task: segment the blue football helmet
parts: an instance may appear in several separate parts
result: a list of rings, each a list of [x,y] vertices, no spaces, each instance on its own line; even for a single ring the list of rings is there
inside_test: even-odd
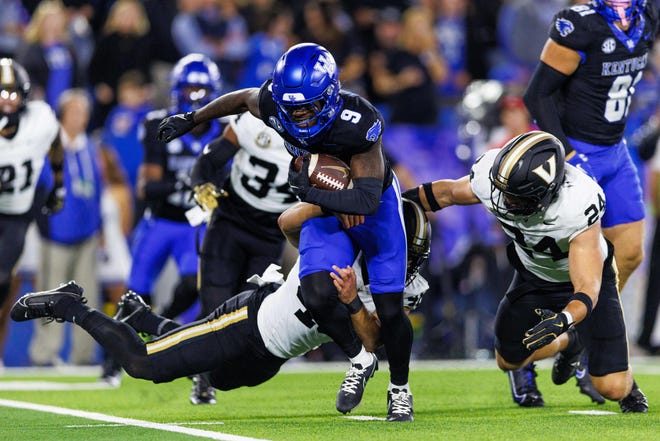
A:
[[[332,55],[324,47],[310,43],[302,43],[292,47],[279,59],[274,70],[271,90],[276,104],[279,118],[287,132],[304,144],[313,143],[315,137],[331,126],[336,117],[342,102],[339,93],[341,88],[336,63]]]
[[[644,10],[646,6],[647,0],[593,0],[596,10],[610,23],[618,21],[622,22],[625,26],[628,23],[633,23]]]
[[[190,54],[180,59],[173,68],[170,81],[171,89],[171,104],[174,112],[179,113],[183,113],[195,110],[207,104],[220,95],[222,84],[221,75],[218,66],[208,57],[203,54]]]

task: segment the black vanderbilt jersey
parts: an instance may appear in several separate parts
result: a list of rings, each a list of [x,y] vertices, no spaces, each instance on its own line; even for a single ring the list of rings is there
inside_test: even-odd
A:
[[[559,12],[555,17],[550,30],[550,38],[561,45],[577,51],[583,58],[578,68],[565,84],[559,99],[559,105],[563,129],[568,136],[587,143],[599,145],[614,145],[622,139],[632,96],[635,91],[635,86],[642,77],[642,72],[648,63],[649,52],[655,39],[658,23],[657,10],[649,2],[644,13],[639,19],[638,25],[633,25],[627,33],[610,24],[589,4],[576,5]]]
[[[367,101],[359,96],[346,91],[340,91],[342,103],[337,116],[324,137],[316,144],[304,145],[286,131],[279,119],[276,105],[270,89],[271,81],[269,80],[261,86],[259,98],[259,108],[262,120],[269,126],[276,130],[285,141],[285,146],[292,156],[301,156],[308,153],[322,153],[336,156],[349,165],[351,157],[356,154],[365,153],[378,139],[384,130],[384,121],[379,111]],[[392,171],[384,155],[385,169],[384,189],[388,187],[392,180]]]
[[[172,182],[178,182],[182,184],[180,189],[173,192],[163,199],[153,200],[147,200],[146,204],[153,216],[179,222],[187,222],[185,212],[194,206],[194,201],[191,197],[191,189],[185,184],[189,179],[189,174],[195,162],[197,156],[202,150],[205,145],[222,134],[222,127],[216,120],[212,121],[208,130],[198,137],[188,133],[168,143],[157,140],[158,124],[168,115],[168,111],[163,109],[150,112],[145,118],[141,134],[141,140],[145,150],[144,163],[160,165],[163,170],[163,181]]]

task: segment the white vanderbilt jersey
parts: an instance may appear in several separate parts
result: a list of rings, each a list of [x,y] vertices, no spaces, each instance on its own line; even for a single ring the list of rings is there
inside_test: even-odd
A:
[[[298,275],[299,267],[299,259],[290,272],[285,282],[273,293],[267,296],[263,301],[257,315],[258,328],[267,349],[274,355],[281,358],[288,359],[302,355],[312,349],[323,343],[330,341],[330,337],[318,331],[318,324],[305,320],[306,309],[298,295],[298,290],[300,283]],[[313,323],[311,327],[307,326]]]
[[[241,198],[254,207],[260,210],[273,213],[280,213],[284,211],[296,202],[290,195],[288,183],[288,171],[291,157],[285,148],[283,140],[274,129],[267,126],[260,120],[248,112],[230,118],[230,124],[237,136],[241,147],[235,155],[232,163],[230,176],[232,187]]]
[[[569,282],[568,257],[569,242],[577,235],[595,223],[602,217],[605,207],[605,197],[601,188],[592,178],[566,162],[566,176],[557,197],[544,213],[536,214],[528,218],[509,219],[500,216],[494,211],[491,199],[491,183],[489,176],[491,167],[500,149],[487,151],[472,167],[471,182],[472,191],[485,207],[497,217],[506,233],[514,242],[516,252],[524,267],[541,279],[552,282]],[[607,256],[607,244],[601,234],[600,246],[603,257]]]
[[[267,349],[277,357],[288,359],[302,355],[323,343],[331,341],[330,337],[318,331],[318,325],[305,319],[305,315],[309,315],[298,294],[298,289],[300,285],[299,276],[299,258],[288,275],[286,281],[273,293],[265,298],[258,312],[257,319],[258,328]],[[368,287],[364,285],[359,264],[355,262],[353,266],[356,274],[358,294],[369,313],[375,312],[375,306]],[[408,296],[418,296],[424,294],[429,288],[427,281],[419,274],[408,287],[404,288],[404,305]],[[275,281],[271,278],[273,272],[272,265],[264,272],[263,281]],[[259,283],[255,278],[251,278],[252,283]]]
[[[53,112],[47,103],[40,101],[27,102],[26,108],[21,115],[16,135],[11,140],[0,136],[0,213],[15,215],[26,213],[32,205],[36,187],[45,161],[45,157],[59,130],[59,124]]]

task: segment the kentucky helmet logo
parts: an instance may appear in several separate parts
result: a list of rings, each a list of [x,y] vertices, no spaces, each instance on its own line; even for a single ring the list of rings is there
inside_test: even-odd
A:
[[[564,18],[560,18],[556,20],[555,25],[556,30],[557,30],[562,37],[565,37],[574,31],[574,27],[573,23],[569,20]]]
[[[381,133],[382,128],[382,124],[380,120],[377,120],[370,128],[367,133],[366,138],[368,141],[375,142],[379,137]]]

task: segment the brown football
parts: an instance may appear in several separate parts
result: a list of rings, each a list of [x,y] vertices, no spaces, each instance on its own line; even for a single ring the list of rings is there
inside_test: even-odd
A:
[[[343,190],[351,187],[350,178],[350,169],[348,165],[336,157],[326,154],[311,154],[308,172],[311,185],[319,189],[326,190]],[[297,172],[301,169],[304,156],[298,156],[293,164]]]

